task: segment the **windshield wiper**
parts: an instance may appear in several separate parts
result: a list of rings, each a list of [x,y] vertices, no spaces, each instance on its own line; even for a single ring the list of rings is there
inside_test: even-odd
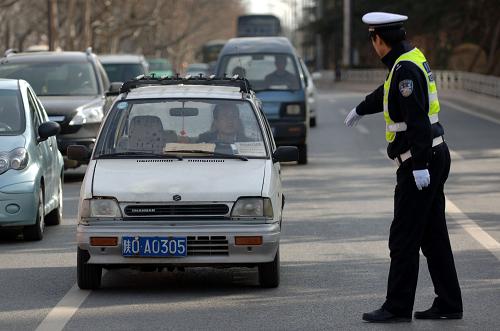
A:
[[[239,159],[244,161],[248,161],[248,158],[244,156],[240,155],[222,153],[218,152],[214,152],[202,150],[175,150],[177,151],[172,151],[164,155],[175,155],[175,153],[183,153],[204,154],[209,154],[218,157],[224,158]]]
[[[181,156],[175,155],[161,154],[157,154],[149,152],[132,152],[128,151],[130,152],[122,152],[116,153],[102,154],[97,157],[99,159],[113,158],[124,157],[136,157],[138,156],[152,158],[159,158],[157,159],[166,158],[175,158],[180,161],[184,160]]]

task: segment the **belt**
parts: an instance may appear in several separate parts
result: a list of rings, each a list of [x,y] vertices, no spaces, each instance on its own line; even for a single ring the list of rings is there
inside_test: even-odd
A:
[[[411,158],[412,157],[411,152],[409,149],[408,151],[397,156],[394,160],[397,166],[399,167],[405,161]],[[445,141],[442,135],[438,137],[434,138],[432,143],[432,147],[438,146],[439,145]]]

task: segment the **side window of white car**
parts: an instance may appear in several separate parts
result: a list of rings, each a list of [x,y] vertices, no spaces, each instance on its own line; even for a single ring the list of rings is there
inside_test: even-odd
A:
[[[38,136],[38,128],[42,122],[42,120],[40,117],[36,103],[36,102],[28,88],[27,92],[28,102],[30,111],[30,115],[34,132],[34,134],[35,140]]]

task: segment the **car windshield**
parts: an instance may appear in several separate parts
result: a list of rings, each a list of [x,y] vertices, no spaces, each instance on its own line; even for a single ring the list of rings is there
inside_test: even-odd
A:
[[[252,87],[255,91],[264,90],[296,90],[300,88],[300,82],[296,67],[291,56],[284,54],[249,54],[247,55],[232,55],[224,57],[222,63],[222,70],[218,73],[225,73],[229,75],[233,75],[237,74],[246,78],[250,81]]]
[[[95,73],[91,64],[87,62],[79,63],[44,62],[16,63],[11,63],[8,62],[0,64],[0,77],[4,78],[23,79],[28,81],[38,96],[65,96],[88,95],[98,95],[98,87]]]
[[[171,66],[169,62],[160,60],[152,60],[150,61],[149,62],[149,67],[150,71],[164,71],[171,70]]]
[[[24,113],[20,100],[20,93],[16,90],[4,89],[0,89],[0,135],[10,135],[19,134],[23,132],[25,127],[25,120]]]
[[[103,65],[110,81],[113,82],[125,82],[145,73],[144,67],[138,63],[108,63]]]
[[[260,126],[253,108],[248,101],[208,99],[156,99],[154,100],[133,100],[121,101],[115,104],[113,111],[116,115],[109,117],[103,129],[96,150],[95,157],[148,157],[154,155],[169,157],[188,157],[193,156],[202,157],[262,158],[267,156],[266,149]]]

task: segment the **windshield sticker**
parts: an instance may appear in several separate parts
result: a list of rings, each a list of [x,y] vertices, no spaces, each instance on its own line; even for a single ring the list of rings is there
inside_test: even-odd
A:
[[[181,151],[193,151],[214,152],[215,150],[215,144],[211,143],[199,143],[195,144],[185,143],[167,143],[164,148],[163,150],[165,153]]]
[[[237,142],[239,143],[235,143],[236,151],[237,149],[237,154],[241,155],[250,156],[261,156],[265,155],[265,148],[263,142]]]
[[[117,104],[117,108],[121,110],[126,109],[128,107],[128,103],[126,102],[121,102]]]

